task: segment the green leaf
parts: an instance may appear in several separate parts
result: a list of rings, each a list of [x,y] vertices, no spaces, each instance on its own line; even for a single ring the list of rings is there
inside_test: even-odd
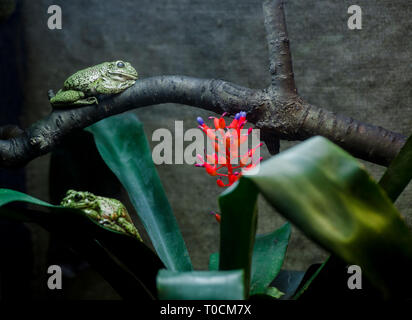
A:
[[[35,198],[23,193],[16,191],[8,189],[0,189],[0,207],[10,203],[18,201],[21,202],[25,202],[39,205],[49,207],[54,207],[54,206],[43,201]],[[31,217],[26,217],[29,218]]]
[[[339,296],[344,297],[347,301],[348,295],[348,289],[346,284],[339,286],[336,285],[337,282],[346,282],[347,274],[345,274],[346,264],[340,261],[334,256],[330,256],[320,267],[317,271],[308,281],[295,296],[295,299],[299,298],[314,281],[315,283],[315,289],[309,291],[312,299],[322,298],[321,293],[331,292],[331,282],[335,283],[333,295],[336,299]],[[379,184],[386,192],[389,198],[394,202],[411,180],[412,176],[412,136],[410,136],[405,144],[390,165],[379,182]],[[368,291],[366,295],[370,296],[374,293],[370,290],[365,290],[363,287],[363,292]],[[315,278],[321,273],[325,273],[326,272],[329,274],[323,276],[319,279]],[[306,294],[304,298],[306,299],[308,295]],[[355,298],[360,299],[356,295]]]
[[[290,224],[286,223],[285,225],[271,233],[263,235],[257,235],[254,246],[252,260],[252,269],[250,291],[250,295],[261,294],[267,293],[267,290],[269,286],[279,273],[284,260],[291,231]],[[215,253],[210,256],[209,265],[209,270],[217,270],[219,263],[219,253]]]
[[[219,253],[217,252],[213,253],[212,253],[209,258],[209,265],[208,267],[210,271],[218,271],[219,267]]]
[[[88,217],[83,211],[53,205],[17,191],[6,189],[0,189],[0,217],[17,220],[35,222],[52,232],[59,233],[62,239],[66,239],[69,245],[83,256],[96,270],[100,272],[103,276],[122,297],[128,299],[151,299],[156,296],[155,277],[158,270],[165,267],[151,249],[135,238],[104,227]],[[28,209],[20,205],[26,203],[43,210]]]
[[[236,184],[236,188],[228,188],[219,198],[219,204],[221,209],[220,238],[220,247],[219,270],[234,270],[239,269],[244,270],[244,287],[247,293],[249,292],[252,257],[256,232],[257,216],[257,206],[256,202],[258,193],[252,182],[245,179]]]
[[[286,223],[285,225],[273,232],[266,235],[258,235],[254,246],[252,268],[252,278],[250,290],[250,294],[268,293],[267,290],[271,282],[273,281],[280,271],[284,260],[291,232],[290,224]]]
[[[157,277],[158,295],[160,299],[167,300],[240,300],[245,298],[243,282],[243,270],[221,271],[199,271],[179,272],[167,270],[160,270]]]
[[[183,271],[192,270],[192,265],[186,247],[175,218],[162,186],[151,157],[151,152],[145,136],[142,124],[133,112],[105,119],[91,126],[87,130],[93,133],[97,147],[103,159],[120,181],[126,190],[150,238],[157,253],[168,269]]]
[[[240,180],[239,185],[245,180],[253,181],[260,191],[273,207],[302,230],[311,238],[328,250],[350,263],[360,265],[362,270],[386,296],[408,295],[407,289],[412,283],[411,277],[405,278],[412,268],[412,236],[402,218],[385,193],[364,169],[360,163],[346,152],[323,137],[314,137],[262,163],[260,167],[244,174]],[[255,193],[255,188],[250,188],[250,192]]]
[[[385,190],[390,199],[394,202],[409,183],[412,178],[412,136],[410,136],[405,144],[399,153],[391,163],[381,179],[379,183],[381,187]]]

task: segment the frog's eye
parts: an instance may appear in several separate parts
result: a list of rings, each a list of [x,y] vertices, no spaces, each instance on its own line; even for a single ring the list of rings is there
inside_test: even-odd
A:
[[[79,194],[78,193],[74,195],[74,197],[75,201],[79,201],[82,200],[83,197]]]
[[[125,65],[122,61],[118,61],[120,62],[117,62],[117,67],[121,68],[125,67]]]

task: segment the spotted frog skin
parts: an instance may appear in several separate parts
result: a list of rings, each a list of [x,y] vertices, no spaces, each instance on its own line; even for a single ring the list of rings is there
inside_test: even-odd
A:
[[[133,85],[138,77],[137,71],[133,68],[129,62],[120,61],[106,62],[79,71],[67,78],[62,89],[59,90],[55,96],[49,100],[53,108],[63,108],[88,105],[98,103],[96,96],[100,94],[107,95],[117,94],[123,91]]]
[[[69,208],[79,209],[81,210],[94,220],[105,227],[113,230],[131,235],[142,241],[142,240],[129,215],[124,205],[119,201],[115,199],[98,196],[86,191],[82,192],[83,191],[68,190],[65,196],[61,202],[61,206]]]

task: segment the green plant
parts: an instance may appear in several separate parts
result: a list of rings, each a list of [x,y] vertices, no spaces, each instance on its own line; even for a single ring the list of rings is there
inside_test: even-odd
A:
[[[280,274],[291,231],[289,223],[267,235],[256,235],[257,211],[257,198],[260,193],[280,213],[341,261],[360,265],[376,291],[388,298],[408,298],[410,279],[408,273],[412,263],[412,236],[402,218],[392,203],[410,180],[410,139],[389,168],[380,185],[376,184],[358,161],[325,138],[315,137],[265,161],[258,167],[246,172],[218,198],[221,211],[220,252],[211,255],[209,271],[194,271],[179,229],[152,162],[151,155],[141,124],[133,114],[126,114],[106,119],[88,128],[93,135],[100,155],[125,188],[152,242],[155,252],[134,238],[105,228],[89,218],[81,211],[49,204],[13,190],[0,189],[0,216],[25,221],[33,221],[54,232],[63,234],[68,243],[91,263],[124,298],[160,299],[223,299],[262,298],[277,299],[283,296],[304,298],[328,270],[329,260],[320,268],[310,271],[302,281],[301,275],[296,282],[302,284],[296,293],[296,286],[280,290],[271,284]],[[28,207],[14,205],[20,203],[30,203]]]

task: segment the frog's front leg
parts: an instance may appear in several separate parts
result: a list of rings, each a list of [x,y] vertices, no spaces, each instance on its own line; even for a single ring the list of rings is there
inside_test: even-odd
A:
[[[120,225],[116,224],[116,222],[106,219],[104,219],[100,221],[100,223],[101,225],[107,228],[121,233],[125,233],[125,231]]]
[[[97,222],[101,223],[100,222],[100,221],[102,218],[98,211],[97,211],[93,209],[87,208],[88,209],[83,209],[83,210],[87,215],[89,217]]]
[[[80,91],[72,90],[64,90],[66,91],[59,90],[59,91],[55,96],[50,99],[50,103],[51,103],[53,107],[68,107],[74,105],[88,105],[98,103],[97,98],[95,97],[88,97],[86,98],[84,93]]]
[[[123,217],[119,217],[117,220],[117,224],[123,228],[126,232],[136,237],[137,238],[141,241],[143,241],[140,236],[136,228],[132,223],[128,221],[124,218]]]
[[[116,212],[112,214],[112,220],[117,222],[115,223],[122,228],[127,233],[134,236],[140,240],[141,241],[143,241],[140,236],[129,215],[125,207],[119,202],[121,205],[117,210]]]

